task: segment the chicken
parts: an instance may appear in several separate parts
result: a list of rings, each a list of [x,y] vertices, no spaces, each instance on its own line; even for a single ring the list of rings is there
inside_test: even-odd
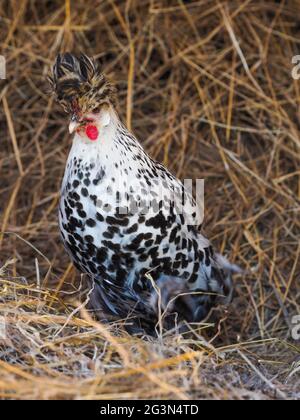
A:
[[[230,302],[232,297],[231,265],[215,253],[210,243],[201,233],[197,221],[198,213],[190,191],[163,166],[151,159],[134,136],[121,122],[115,107],[116,91],[114,86],[100,70],[94,60],[82,54],[78,57],[67,53],[57,57],[49,80],[55,97],[70,117],[69,131],[74,135],[62,185],[59,212],[59,223],[63,242],[75,266],[82,272],[88,274],[91,289],[90,298],[90,308],[99,316],[111,316],[115,319],[125,319],[128,331],[135,332],[145,331],[153,335],[160,316],[165,328],[171,328],[184,322],[199,322],[205,319],[213,306]]]

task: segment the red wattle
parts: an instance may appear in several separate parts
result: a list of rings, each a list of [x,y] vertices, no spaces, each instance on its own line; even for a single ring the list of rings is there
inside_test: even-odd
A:
[[[97,127],[93,125],[88,125],[85,130],[87,137],[92,141],[93,141],[97,140],[99,133]]]

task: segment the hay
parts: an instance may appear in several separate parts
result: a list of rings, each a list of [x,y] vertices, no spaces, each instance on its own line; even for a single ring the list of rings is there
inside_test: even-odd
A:
[[[0,220],[1,267],[0,278],[0,316],[5,318],[7,338],[0,341],[0,397],[22,399],[180,398],[247,399],[299,398],[299,343],[290,339],[291,318],[300,313],[299,261],[300,157],[299,122],[300,82],[292,78],[292,57],[300,52],[300,31],[297,1],[145,0],[68,1],[2,0],[0,4],[0,31],[1,53],[7,61],[7,81],[1,81]],[[236,278],[236,299],[227,313],[212,318],[212,324],[200,326],[194,334],[184,336],[169,334],[158,339],[138,339],[125,334],[121,325],[103,326],[93,321],[79,302],[79,295],[83,293],[84,281],[72,267],[59,239],[57,216],[58,193],[70,142],[65,117],[47,94],[45,77],[56,54],[63,50],[83,51],[98,58],[106,72],[116,79],[119,90],[119,112],[153,157],[161,160],[179,177],[206,178],[206,230],[216,246],[233,261],[246,268],[251,274]]]

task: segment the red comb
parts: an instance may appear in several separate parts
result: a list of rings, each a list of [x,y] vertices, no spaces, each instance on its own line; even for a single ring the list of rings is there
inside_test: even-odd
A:
[[[97,127],[93,125],[88,125],[85,130],[87,137],[92,141],[93,141],[97,140],[99,133]]]

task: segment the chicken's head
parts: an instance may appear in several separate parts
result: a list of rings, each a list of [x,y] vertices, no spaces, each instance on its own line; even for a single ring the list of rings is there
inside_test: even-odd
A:
[[[70,53],[58,54],[49,79],[52,91],[55,95],[57,100],[63,108],[70,116],[70,120],[69,129],[70,133],[76,132],[87,136],[91,141],[97,140],[100,126],[105,126],[109,124],[109,110],[115,103],[115,87],[100,70],[94,60],[83,54],[77,57]]]

